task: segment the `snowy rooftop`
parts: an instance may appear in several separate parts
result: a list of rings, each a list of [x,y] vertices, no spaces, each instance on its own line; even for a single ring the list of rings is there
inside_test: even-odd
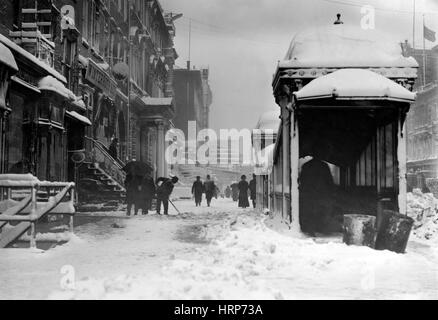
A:
[[[81,109],[86,109],[86,105],[82,98],[83,97],[76,97],[74,101],[73,100],[72,104]]]
[[[342,69],[313,80],[303,88],[295,93],[297,100],[317,99],[334,97],[338,99],[377,100],[382,100],[405,101],[411,102],[415,100],[415,94],[406,89],[400,85],[389,79],[372,71],[360,69]]]
[[[269,129],[276,131],[278,130],[281,121],[279,117],[280,117],[280,112],[281,111],[278,110],[274,111],[270,111],[266,112],[261,115],[257,124],[256,128],[264,130]]]
[[[353,27],[345,25],[331,25],[323,28],[313,29],[299,33],[294,37],[284,60],[279,63],[279,68],[306,68],[310,67],[317,68],[335,68],[342,67],[346,68],[385,67],[403,67],[414,68],[419,66],[413,57],[408,58],[403,56],[401,47],[397,40],[374,30],[364,30],[358,27]]]
[[[38,89],[44,91],[42,90],[50,91],[54,92],[62,96],[67,99],[74,101],[78,98],[58,80],[51,76],[47,76],[42,78],[41,78],[38,83]]]

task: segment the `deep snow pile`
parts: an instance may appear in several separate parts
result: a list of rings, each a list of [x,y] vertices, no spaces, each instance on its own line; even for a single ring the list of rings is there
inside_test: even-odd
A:
[[[349,247],[339,242],[317,243],[311,239],[298,239],[282,235],[266,227],[259,215],[246,211],[235,217],[228,217],[223,222],[206,226],[203,232],[204,237],[211,240],[210,244],[196,247],[188,254],[177,252],[171,256],[169,263],[160,270],[146,274],[132,274],[122,273],[115,277],[99,279],[89,278],[77,282],[74,290],[56,291],[48,297],[54,299],[297,299],[314,298],[318,299],[339,298],[379,297],[396,298],[424,298],[428,293],[424,289],[424,281],[407,278],[424,276],[425,272],[420,275],[413,271],[420,263],[427,271],[430,267],[428,260],[416,254],[399,255],[386,251],[377,251],[364,247]]]
[[[414,220],[413,234],[419,239],[424,240],[429,240],[438,241],[438,199],[435,198],[432,193],[423,194],[419,189],[414,189],[412,193],[407,193],[407,209],[408,215],[412,217]]]

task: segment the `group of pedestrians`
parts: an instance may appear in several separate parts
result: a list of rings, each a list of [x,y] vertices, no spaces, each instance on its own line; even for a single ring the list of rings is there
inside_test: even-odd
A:
[[[127,216],[131,215],[132,208],[134,205],[134,215],[138,214],[139,210],[141,210],[143,215],[146,215],[152,207],[152,201],[155,197],[157,201],[156,209],[158,214],[161,214],[161,204],[164,208],[164,215],[168,215],[168,209],[170,196],[174,188],[174,185],[180,180],[176,177],[169,178],[161,177],[154,182],[153,178],[148,173],[142,176],[138,175],[128,174],[125,181],[127,205]]]
[[[210,175],[207,175],[206,178],[205,182],[201,182],[201,177],[199,176],[196,177],[196,181],[193,183],[191,192],[194,197],[196,206],[201,206],[202,200],[202,196],[205,192],[206,198],[207,206],[210,207],[212,199],[217,193],[217,189],[218,189],[213,180],[212,180]]]

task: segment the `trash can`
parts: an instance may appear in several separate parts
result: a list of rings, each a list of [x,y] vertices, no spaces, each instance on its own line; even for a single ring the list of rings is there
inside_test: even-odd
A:
[[[376,224],[376,217],[368,215],[352,214],[344,215],[343,234],[343,242],[348,245],[367,246],[373,248],[375,247],[376,233],[375,222]]]
[[[378,219],[377,224],[377,230],[376,249],[381,250],[389,250],[398,253],[403,253],[405,252],[409,237],[414,221],[412,218],[393,211],[388,210],[384,210]]]
[[[398,212],[390,210],[378,210],[377,212],[376,227],[377,236],[376,237],[376,244],[375,248],[380,250],[384,250],[383,247],[384,238],[383,236],[385,232],[388,228],[390,217],[396,214],[398,214]]]

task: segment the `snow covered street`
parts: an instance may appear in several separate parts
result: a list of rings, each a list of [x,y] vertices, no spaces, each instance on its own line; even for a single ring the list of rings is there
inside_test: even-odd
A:
[[[407,254],[401,255],[386,251],[376,251],[366,247],[349,247],[341,243],[341,238],[295,238],[267,228],[264,219],[270,219],[249,209],[237,209],[235,203],[227,199],[220,199],[213,202],[213,207],[195,208],[192,201],[184,200],[175,202],[183,214],[176,216],[172,208],[168,217],[152,215],[126,218],[123,212],[97,213],[89,215],[106,215],[102,219],[81,225],[75,229],[75,235],[68,243],[46,251],[35,251],[19,248],[0,250],[0,299],[243,299],[371,299],[378,298],[401,299],[438,299],[438,251],[427,243],[414,239],[409,243]],[[74,282],[66,286],[66,278]]]

